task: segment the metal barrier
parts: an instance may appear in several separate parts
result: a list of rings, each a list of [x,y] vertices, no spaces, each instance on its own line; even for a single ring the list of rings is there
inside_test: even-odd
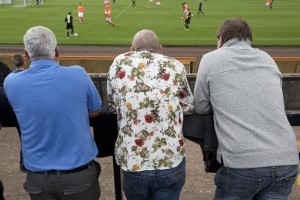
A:
[[[292,125],[295,126],[300,126],[300,78],[300,74],[283,74],[282,80],[282,84],[284,99],[285,107],[289,117],[292,119],[292,115],[294,120],[292,120],[293,124],[297,123],[298,125]],[[90,74],[91,77],[103,101],[104,105],[107,105],[107,94],[106,90],[107,74],[101,73],[103,74]],[[187,74],[187,77],[191,91],[194,91],[194,87],[196,79],[196,74]]]

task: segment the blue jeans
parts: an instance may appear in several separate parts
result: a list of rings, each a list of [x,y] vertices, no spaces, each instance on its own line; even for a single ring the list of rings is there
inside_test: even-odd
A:
[[[178,200],[182,189],[185,183],[186,178],[185,159],[176,167],[171,169],[161,170],[149,170],[137,172],[133,172],[123,171],[123,189],[127,200]]]
[[[261,200],[287,200],[290,193],[291,193],[293,184],[294,184],[297,178],[298,170],[298,165],[292,165],[288,166],[284,166],[268,167],[258,168],[240,169],[228,168],[223,166],[219,169],[214,178],[216,186],[217,186],[214,199],[217,200],[228,200],[239,199],[246,200],[250,199]]]

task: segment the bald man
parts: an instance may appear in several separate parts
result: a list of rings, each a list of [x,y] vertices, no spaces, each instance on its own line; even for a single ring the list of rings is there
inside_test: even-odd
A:
[[[110,68],[108,77],[107,88],[109,106],[118,114],[118,120],[119,134],[115,146],[115,157],[123,172],[123,188],[127,200],[166,199],[179,199],[180,193],[185,182],[186,175],[185,166],[185,145],[184,138],[182,134],[182,123],[184,114],[191,114],[193,110],[193,96],[188,84],[184,65],[175,59],[161,54],[162,50],[158,37],[152,30],[142,30],[136,33],[132,41],[131,51],[117,56]]]

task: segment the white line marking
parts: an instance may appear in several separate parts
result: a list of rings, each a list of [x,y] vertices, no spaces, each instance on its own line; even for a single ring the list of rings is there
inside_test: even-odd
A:
[[[119,15],[114,18],[116,19],[122,15],[131,5],[129,4]]]

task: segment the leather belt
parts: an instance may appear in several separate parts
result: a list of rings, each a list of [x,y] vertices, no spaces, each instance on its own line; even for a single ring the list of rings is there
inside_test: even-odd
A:
[[[34,172],[32,173],[47,174],[69,174],[78,172],[88,169],[94,164],[94,160],[85,165],[69,170],[56,170],[42,171]]]

